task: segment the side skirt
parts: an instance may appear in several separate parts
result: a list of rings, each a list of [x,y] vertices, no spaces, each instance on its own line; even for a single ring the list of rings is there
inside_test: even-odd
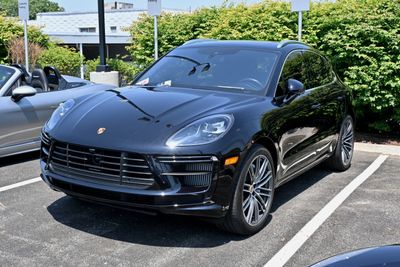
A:
[[[297,171],[286,177],[282,180],[277,183],[276,188],[282,185],[299,176],[307,171],[311,169],[320,163],[327,159],[332,155],[330,154],[325,154],[325,155],[321,157],[309,165]]]

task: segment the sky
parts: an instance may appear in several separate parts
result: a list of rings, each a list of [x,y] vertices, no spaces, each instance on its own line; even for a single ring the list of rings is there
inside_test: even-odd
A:
[[[225,0],[162,0],[162,4],[163,8],[167,8],[189,10],[190,8],[193,10],[200,7],[209,6],[217,6],[222,4]],[[97,0],[51,0],[57,2],[60,6],[64,7],[67,12],[78,11],[93,11],[97,10]],[[147,0],[119,0],[122,2],[126,2],[133,3],[135,7],[139,9],[143,9],[147,8]],[[245,3],[250,4],[260,2],[263,0],[229,0],[229,2],[238,3]],[[105,2],[114,2],[109,0],[105,0]]]

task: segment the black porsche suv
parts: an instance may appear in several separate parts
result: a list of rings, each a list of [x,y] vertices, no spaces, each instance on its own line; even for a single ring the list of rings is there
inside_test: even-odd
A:
[[[350,92],[338,78],[328,60],[317,51],[303,43],[292,41],[277,42],[193,40],[171,51],[136,77],[133,85],[67,101],[58,108],[43,128],[41,155],[42,178],[52,188],[77,198],[144,211],[191,215],[212,218],[224,229],[241,234],[254,234],[266,224],[276,188],[323,161],[334,170],[344,171],[350,167],[353,153],[354,114]]]

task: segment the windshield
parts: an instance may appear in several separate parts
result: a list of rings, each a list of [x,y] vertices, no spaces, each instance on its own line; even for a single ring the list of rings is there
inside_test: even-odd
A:
[[[268,52],[261,50],[237,47],[181,47],[173,51],[164,57],[138,78],[135,84],[142,86],[168,86],[207,89],[220,91],[225,90],[232,90],[260,94],[264,93],[270,78],[276,60],[278,56],[276,53]]]
[[[15,70],[11,68],[3,66],[0,66],[0,90],[11,77],[15,72]]]

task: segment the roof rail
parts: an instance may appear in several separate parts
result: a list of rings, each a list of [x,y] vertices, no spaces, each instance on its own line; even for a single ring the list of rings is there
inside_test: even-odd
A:
[[[183,45],[193,44],[198,43],[209,41],[215,41],[215,39],[193,39],[191,40],[190,40],[184,43]]]
[[[306,45],[306,44],[300,41],[292,40],[284,40],[280,42],[279,42],[277,46],[277,48],[282,48],[287,45],[292,44],[299,44]]]

